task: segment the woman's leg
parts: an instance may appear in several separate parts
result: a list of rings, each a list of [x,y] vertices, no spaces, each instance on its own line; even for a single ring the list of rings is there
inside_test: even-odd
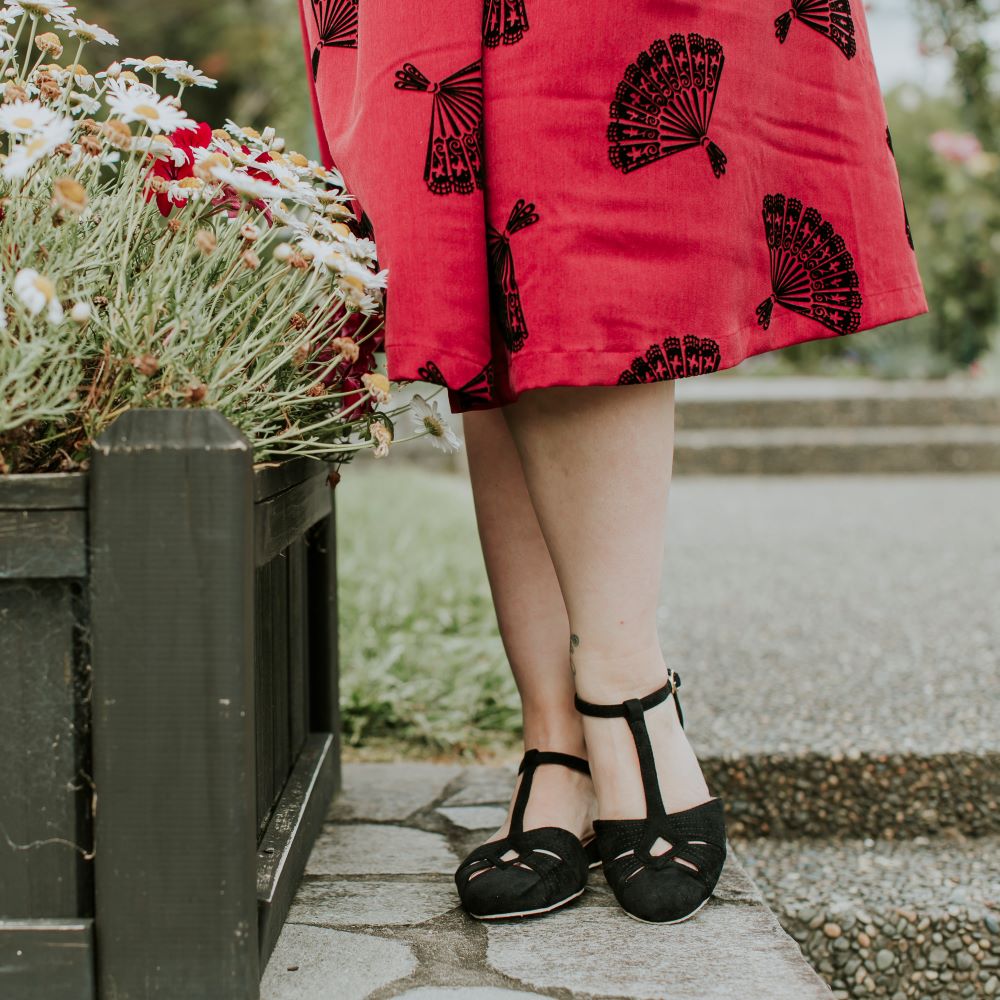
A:
[[[462,414],[478,527],[502,640],[523,703],[524,747],[558,751],[586,758],[582,721],[573,704],[574,689],[567,646],[568,616],[556,575],[527,491],[520,459],[501,411],[493,409]],[[582,836],[591,834],[595,805],[593,786],[589,778],[565,767],[542,766],[535,776],[525,818],[525,829],[556,825]],[[507,823],[492,839],[507,834]]]
[[[570,638],[576,690],[587,702],[614,703],[648,694],[664,685],[668,673],[658,638],[656,616],[663,566],[667,503],[673,460],[674,383],[666,382],[616,387],[560,387],[524,392],[516,404],[502,408],[520,455],[528,489],[568,610],[568,629],[563,625],[562,637]],[[584,718],[585,733],[602,819],[642,818],[645,814],[645,802],[634,741],[623,719]],[[672,697],[646,713],[665,808],[670,813],[698,805],[710,797],[697,760],[678,721]]]

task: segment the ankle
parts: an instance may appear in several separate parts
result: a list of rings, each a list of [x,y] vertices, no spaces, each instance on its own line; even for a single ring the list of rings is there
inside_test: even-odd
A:
[[[586,745],[582,720],[571,704],[569,712],[552,713],[532,711],[525,707],[524,714],[523,737],[525,750],[537,749],[564,753],[587,759]]]

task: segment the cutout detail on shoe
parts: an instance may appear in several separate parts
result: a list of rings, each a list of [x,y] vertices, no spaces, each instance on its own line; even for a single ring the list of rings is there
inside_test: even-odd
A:
[[[533,853],[539,853],[544,854],[557,859],[557,860],[561,861],[565,860],[561,856],[549,850],[539,848],[535,848]]]
[[[659,856],[666,853],[671,849],[673,845],[661,837],[658,837],[650,847],[648,853],[652,856]]]
[[[634,854],[635,853],[634,849],[630,849],[616,856],[613,860],[617,861],[623,858]]]
[[[628,882],[641,872],[645,870],[645,865],[640,865],[636,870],[632,872],[625,878],[625,882]]]

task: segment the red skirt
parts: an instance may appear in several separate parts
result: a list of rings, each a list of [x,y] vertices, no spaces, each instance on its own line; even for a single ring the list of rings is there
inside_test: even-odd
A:
[[[810,340],[848,335],[927,312],[861,0],[620,0],[580,5],[534,0],[299,0],[307,68],[324,158],[339,169],[375,234],[380,266],[388,269],[385,345],[389,377],[444,384],[456,411],[510,403],[524,389],[559,385],[615,385],[685,377],[732,367],[749,356]]]

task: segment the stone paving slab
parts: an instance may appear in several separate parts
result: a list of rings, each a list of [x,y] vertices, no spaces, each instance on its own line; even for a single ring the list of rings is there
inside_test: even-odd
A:
[[[792,940],[781,930],[734,853],[729,856],[715,896],[694,919],[677,926],[651,926],[632,920],[618,907],[600,872],[595,870],[583,899],[560,912],[538,920],[487,925],[469,918],[459,909],[452,876],[459,857],[494,830],[470,830],[447,819],[445,802],[458,798],[470,808],[495,807],[509,799],[512,769],[469,767],[456,776],[445,769],[425,775],[429,796],[407,788],[399,764],[346,765],[343,810],[335,803],[313,851],[262,984],[262,1000],[337,1000],[370,997],[374,1000],[514,1000],[519,997],[686,1000],[728,1000],[734,996],[778,1000],[829,1000],[829,991],[803,960]],[[406,802],[395,808],[389,795],[373,796],[372,812],[395,816],[415,799],[427,799],[424,807],[409,812],[407,822],[375,822],[363,813],[364,787],[398,788]]]

